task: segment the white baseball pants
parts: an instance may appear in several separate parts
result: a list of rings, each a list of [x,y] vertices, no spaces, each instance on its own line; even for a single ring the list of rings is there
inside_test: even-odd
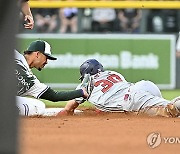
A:
[[[19,115],[26,116],[40,116],[44,114],[45,110],[45,105],[42,101],[35,99],[26,97],[16,96],[16,104],[19,110]]]

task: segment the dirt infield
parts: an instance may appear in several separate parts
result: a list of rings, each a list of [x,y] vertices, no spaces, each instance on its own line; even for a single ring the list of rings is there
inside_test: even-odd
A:
[[[180,118],[167,118],[157,117],[139,116],[119,113],[119,114],[94,115],[90,114],[82,115],[60,117],[34,118],[20,118],[20,154],[118,154],[122,153],[137,154],[159,153],[167,154],[171,153],[176,154],[180,154]],[[160,145],[154,149],[149,147],[146,140],[148,135],[153,132],[160,132],[162,141]],[[165,143],[164,137],[168,141]]]

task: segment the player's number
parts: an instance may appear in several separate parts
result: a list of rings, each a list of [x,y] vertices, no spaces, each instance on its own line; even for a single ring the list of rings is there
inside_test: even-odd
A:
[[[122,80],[119,76],[115,74],[112,74],[108,76],[107,79],[103,79],[96,82],[95,83],[94,85],[95,87],[102,86],[103,88],[101,91],[104,93],[108,91],[114,84],[115,83],[123,81]]]

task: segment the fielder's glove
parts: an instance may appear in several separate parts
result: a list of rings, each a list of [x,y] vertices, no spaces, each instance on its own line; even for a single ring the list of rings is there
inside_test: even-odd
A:
[[[89,95],[89,97],[94,87],[92,81],[92,76],[91,78],[90,74],[86,74],[85,73],[84,78],[80,86],[80,88],[85,88],[87,92]]]

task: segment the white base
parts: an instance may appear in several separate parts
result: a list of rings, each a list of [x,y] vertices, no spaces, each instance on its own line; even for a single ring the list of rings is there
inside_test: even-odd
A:
[[[59,112],[63,110],[65,108],[46,108],[45,111],[46,112],[42,115],[45,116],[56,116]],[[79,114],[84,111],[78,110],[76,109],[74,112],[74,114]]]

